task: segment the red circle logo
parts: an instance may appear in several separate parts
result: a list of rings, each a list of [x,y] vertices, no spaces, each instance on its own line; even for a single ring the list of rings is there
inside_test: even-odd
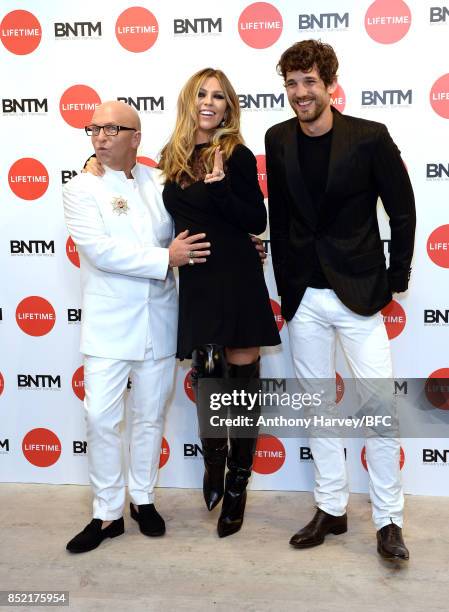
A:
[[[365,445],[362,449],[361,454],[361,460],[362,464],[366,471],[368,471],[368,469],[366,457],[366,449]],[[402,447],[400,447],[400,457],[399,461],[400,469],[402,470],[405,460],[405,455],[404,451]]]
[[[83,402],[85,397],[84,380],[84,367],[80,366],[74,373],[72,377],[72,387],[73,391],[78,398]]]
[[[430,103],[433,109],[437,114],[446,119],[449,119],[449,72],[439,78],[433,85],[430,92]]]
[[[449,410],[449,368],[442,368],[433,372],[428,378],[425,384],[425,391],[428,401],[435,407],[442,410]]]
[[[381,312],[387,332],[388,337],[390,340],[395,338],[401,334],[405,327],[406,323],[406,315],[402,306],[396,301],[392,300],[387,306],[383,308]]]
[[[21,158],[15,162],[11,167],[8,174],[8,179],[9,185],[13,193],[18,197],[27,200],[34,200],[40,198],[47,190],[49,182],[48,172],[43,164],[34,158]]]
[[[371,4],[366,13],[365,18],[365,27],[368,34],[374,41],[384,44],[389,44],[397,42],[403,38],[409,30],[412,21],[411,12],[407,4],[402,0],[377,0]]]
[[[32,465],[39,467],[49,467],[57,462],[61,454],[61,443],[56,434],[49,430],[44,428],[37,428],[28,432],[23,439],[22,444],[22,450],[25,457]]]
[[[278,438],[272,435],[266,434],[262,434],[258,437],[254,459],[253,470],[260,474],[270,474],[279,470],[285,462],[286,454],[284,446]]]
[[[66,243],[66,253],[68,258],[73,265],[79,268],[80,266],[80,261],[78,252],[76,246],[71,237],[72,236],[69,236]]]
[[[281,308],[280,304],[276,301],[272,299],[270,299],[271,306],[276,324],[279,332],[282,328],[285,322],[285,321],[281,313]]]
[[[21,330],[31,336],[42,336],[48,333],[53,329],[56,319],[55,311],[52,305],[44,298],[37,296],[30,296],[21,300],[16,309],[16,321]]]
[[[23,10],[15,10],[5,15],[0,24],[0,37],[3,44],[8,51],[17,55],[25,55],[33,52],[38,46],[41,40],[42,33],[41,26],[37,18],[30,12]]]
[[[281,35],[283,27],[283,23],[282,16],[276,7],[268,3],[262,2],[257,2],[248,6],[241,14],[238,21],[238,29],[241,39],[249,46],[253,48],[260,49],[269,47],[275,43]]]
[[[331,96],[331,105],[339,111],[342,112],[344,111],[346,104],[346,96],[344,91],[340,84],[338,84],[336,90]]]
[[[115,31],[117,39],[121,46],[125,49],[132,52],[137,53],[146,51],[154,45],[158,36],[158,23],[156,17],[148,9],[141,7],[131,7],[120,14],[117,20]]]
[[[437,265],[444,268],[449,268],[449,225],[442,225],[435,229],[430,235],[427,242],[427,252],[430,259]]]
[[[156,161],[149,157],[143,156],[137,156],[137,162],[150,167],[156,168],[158,167],[158,163]]]
[[[336,376],[336,403],[338,404],[342,399],[344,395],[345,389],[344,381],[340,374],[337,371]]]
[[[159,468],[161,468],[165,466],[169,459],[170,455],[170,448],[168,443],[165,437],[162,438],[160,456]]]
[[[193,402],[195,402],[195,400],[194,389],[193,391],[191,376],[193,369],[190,369],[187,373],[184,380],[184,390],[188,398]]]
[[[83,128],[91,123],[92,117],[96,109],[101,103],[101,99],[94,89],[85,85],[75,85],[70,87],[62,94],[59,105],[60,113],[66,123],[75,128]]]
[[[0,396],[3,393],[4,389],[4,378],[1,372],[0,373]]]
[[[265,155],[257,155],[256,157],[259,186],[264,196],[264,198],[268,198],[267,184],[266,163],[266,159]]]

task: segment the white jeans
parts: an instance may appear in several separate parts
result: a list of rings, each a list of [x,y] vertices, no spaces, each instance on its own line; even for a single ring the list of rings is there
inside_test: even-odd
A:
[[[164,408],[173,385],[175,356],[154,361],[152,350],[148,349],[143,361],[126,361],[87,356],[84,360],[84,380],[85,396],[84,405],[86,410],[89,475],[94,494],[93,517],[105,520],[114,520],[123,516],[125,501],[125,484],[120,427],[124,417],[124,396],[129,376],[133,382],[127,408],[131,410],[131,427],[129,457],[128,488],[132,502],[137,505],[153,503],[154,497],[153,492],[157,477],[164,420]]]
[[[289,335],[296,376],[300,379],[335,379],[335,363],[336,337],[340,339],[344,351],[356,379],[381,379],[393,377],[391,356],[388,336],[380,313],[367,317],[355,314],[340,301],[333,290],[308,288],[294,317],[288,324]],[[400,442],[397,438],[371,437],[366,439],[366,453],[370,483],[369,484],[373,520],[377,531],[392,521],[402,528],[404,503],[399,466]],[[315,477],[315,500],[318,507],[331,515],[340,516],[345,513],[349,494],[343,443],[341,438],[311,438],[310,445],[314,459]]]

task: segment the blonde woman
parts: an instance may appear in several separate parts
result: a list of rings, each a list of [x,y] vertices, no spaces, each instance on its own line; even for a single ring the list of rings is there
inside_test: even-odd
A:
[[[192,357],[192,379],[196,396],[205,467],[203,492],[207,507],[211,510],[224,498],[218,525],[218,534],[223,538],[241,529],[246,500],[246,487],[250,476],[257,437],[257,408],[252,410],[253,426],[238,428],[212,427],[207,423],[211,414],[207,399],[198,394],[198,381],[202,378],[236,378],[235,385],[240,389],[258,388],[259,368],[259,347],[280,343],[258,254],[248,234],[261,234],[265,229],[267,220],[263,196],[259,188],[255,157],[244,144],[240,131],[240,110],[237,96],[225,73],[208,67],[194,74],[180,92],[175,130],[162,152],[159,166],[165,179],[163,197],[165,206],[174,219],[176,235],[187,229],[191,234],[205,233],[211,245],[211,252],[204,265],[196,265],[193,251],[189,264],[179,269],[179,295],[178,358]],[[230,410],[231,416],[243,411],[234,405]],[[226,458],[228,470],[224,484]]]

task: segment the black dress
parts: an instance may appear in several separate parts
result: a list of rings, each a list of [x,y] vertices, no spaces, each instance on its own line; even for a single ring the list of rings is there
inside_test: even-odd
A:
[[[164,187],[163,198],[166,208],[174,220],[176,234],[187,229],[193,234],[204,232],[211,245],[211,254],[204,263],[191,266],[186,265],[179,268],[179,294],[178,359],[190,358],[193,348],[209,343],[238,348],[277,345],[281,342],[271,307],[259,256],[248,234],[259,234],[265,230],[267,220],[264,202],[258,183],[255,157],[247,147],[238,144],[226,165],[226,176],[222,181],[206,184],[201,179],[182,188],[178,183],[168,182]],[[203,145],[196,145],[194,155],[198,162]]]

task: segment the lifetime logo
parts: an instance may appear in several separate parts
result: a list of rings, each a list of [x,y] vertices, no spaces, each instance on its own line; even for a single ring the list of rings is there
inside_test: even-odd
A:
[[[213,34],[222,33],[222,18],[215,19],[207,17],[206,18],[180,19],[174,19],[173,24],[173,32],[175,35],[182,34],[184,35],[189,34]]]
[[[160,111],[164,111],[165,105],[165,101],[163,95],[158,98],[151,96],[138,96],[137,98],[127,97],[117,97],[117,100],[124,102],[130,106],[138,111],[151,112]]]
[[[449,164],[437,163],[428,163],[426,166],[426,179],[438,179],[449,180]]]
[[[8,438],[7,438],[3,440],[0,439],[0,453],[2,453],[4,454],[9,452],[10,450],[10,442]]]
[[[430,23],[445,23],[447,18],[449,18],[449,8],[445,6],[440,7],[439,5],[434,7],[430,7]]]
[[[0,24],[0,38],[2,43],[7,50],[17,55],[25,55],[33,52],[39,45],[41,40],[42,32],[40,24],[38,20],[32,13],[22,10],[15,10],[5,15]]]
[[[331,105],[341,112],[343,112],[345,108],[346,104],[346,96],[344,91],[340,84],[338,84],[336,89],[330,100],[331,101]]]
[[[49,178],[48,173],[44,165],[39,161],[33,158],[22,158],[13,163],[8,173],[8,180],[11,191],[19,198],[27,200],[34,200],[39,198],[44,195],[47,190],[49,183]]]
[[[169,459],[170,455],[170,447],[165,437],[162,438],[160,454],[159,469],[160,469],[165,466]]]
[[[4,389],[4,378],[1,372],[0,373],[0,396],[3,393]]]
[[[32,465],[39,467],[48,467],[57,462],[60,457],[62,449],[60,440],[54,432],[45,428],[37,428],[28,432],[23,439],[22,444],[22,450],[25,457]]]
[[[449,368],[440,368],[431,373],[425,383],[425,393],[428,400],[434,407],[443,410],[449,410]]]
[[[282,110],[285,106],[285,98],[283,93],[278,95],[271,93],[259,93],[255,94],[239,94],[238,96],[240,108],[244,110],[262,110],[266,109],[277,110]]]
[[[84,381],[84,367],[80,366],[74,373],[72,377],[72,389],[73,391],[80,401],[84,401],[85,396]]]
[[[192,385],[192,381],[191,376],[193,369],[190,369],[187,373],[184,380],[184,390],[188,398],[193,402],[195,402],[195,396],[194,391]]]
[[[366,455],[366,448],[367,447],[363,446],[360,458],[361,458],[361,462],[365,470],[368,471],[368,467]],[[402,470],[405,462],[405,455],[404,451],[402,447],[400,447],[399,460],[399,464],[400,470]]]
[[[254,459],[253,469],[256,473],[263,474],[271,474],[282,468],[286,458],[286,454],[284,446],[280,439],[274,436],[267,434],[262,434],[258,437]]]
[[[312,14],[299,14],[299,30],[331,30],[344,29],[349,27],[349,13],[340,14],[336,13],[322,13],[318,15]]]
[[[96,22],[91,22],[88,21],[84,22],[75,22],[71,23],[67,22],[54,22],[54,30],[55,38],[59,39],[62,38],[78,39],[83,38],[100,38],[102,35],[102,25],[100,21]]]
[[[444,325],[449,324],[449,309],[442,310],[436,309],[424,309],[424,325]]]
[[[20,329],[30,336],[41,336],[50,332],[54,327],[56,320],[56,315],[53,306],[45,299],[39,296],[30,296],[21,300],[16,309],[16,321]]]
[[[283,27],[283,20],[281,15],[277,8],[268,3],[262,2],[256,2],[244,9],[239,18],[238,23],[238,31],[242,41],[252,48],[261,49],[269,47],[275,43],[281,35]]]
[[[412,21],[411,12],[407,4],[402,0],[375,0],[369,7],[365,16],[365,28],[368,35],[376,42],[383,44],[388,44],[395,43],[402,39],[409,31]]]
[[[20,240],[10,240],[10,249],[11,255],[55,255],[55,250],[54,239],[48,242],[43,240],[32,240],[28,241]]]
[[[80,268],[80,261],[79,254],[77,250],[77,248],[71,236],[69,236],[66,242],[66,254],[71,263],[76,267]]]
[[[67,309],[67,319],[68,323],[80,323],[82,319],[82,309],[80,308],[71,308]]]
[[[72,86],[65,90],[61,97],[59,107],[61,115],[65,122],[71,126],[80,129],[91,123],[92,117],[96,109],[101,103],[101,99],[95,90],[87,85],[78,84]]]
[[[278,331],[281,331],[284,325],[285,321],[283,317],[281,312],[281,308],[280,304],[276,301],[270,298],[270,302],[274,317],[276,325],[277,325]]]
[[[385,106],[398,106],[411,105],[413,101],[413,93],[411,89],[406,91],[402,90],[383,90],[379,91],[375,90],[366,90],[362,91],[362,106],[376,106],[380,105]]]
[[[393,300],[381,310],[388,337],[390,340],[395,338],[403,332],[406,324],[406,315],[402,306],[397,301]]]
[[[34,375],[28,374],[18,374],[17,379],[18,389],[61,389],[61,375],[54,376],[47,374],[38,374]]]
[[[264,198],[268,198],[267,184],[266,163],[266,159],[265,155],[256,155],[257,170],[259,186],[263,194]]]
[[[125,49],[132,52],[137,53],[146,51],[154,45],[158,37],[159,28],[156,17],[148,9],[141,7],[131,7],[120,14],[117,20],[115,30],[116,37],[120,45]]]
[[[449,119],[449,73],[440,77],[433,85],[430,92],[430,102],[433,109],[441,118]]]
[[[44,114],[48,112],[48,102],[47,98],[40,100],[35,98],[11,99],[5,98],[2,101],[2,110],[3,114]]]
[[[430,235],[427,241],[427,253],[432,262],[437,265],[444,268],[449,268],[449,225],[442,225],[435,229]]]
[[[68,183],[73,177],[74,177],[79,173],[75,170],[61,170],[61,183],[64,184]]]
[[[445,465],[449,465],[449,449],[445,449],[441,450],[437,449],[431,449],[425,448],[427,449],[422,449],[422,462],[425,464],[433,463],[434,464]]]

